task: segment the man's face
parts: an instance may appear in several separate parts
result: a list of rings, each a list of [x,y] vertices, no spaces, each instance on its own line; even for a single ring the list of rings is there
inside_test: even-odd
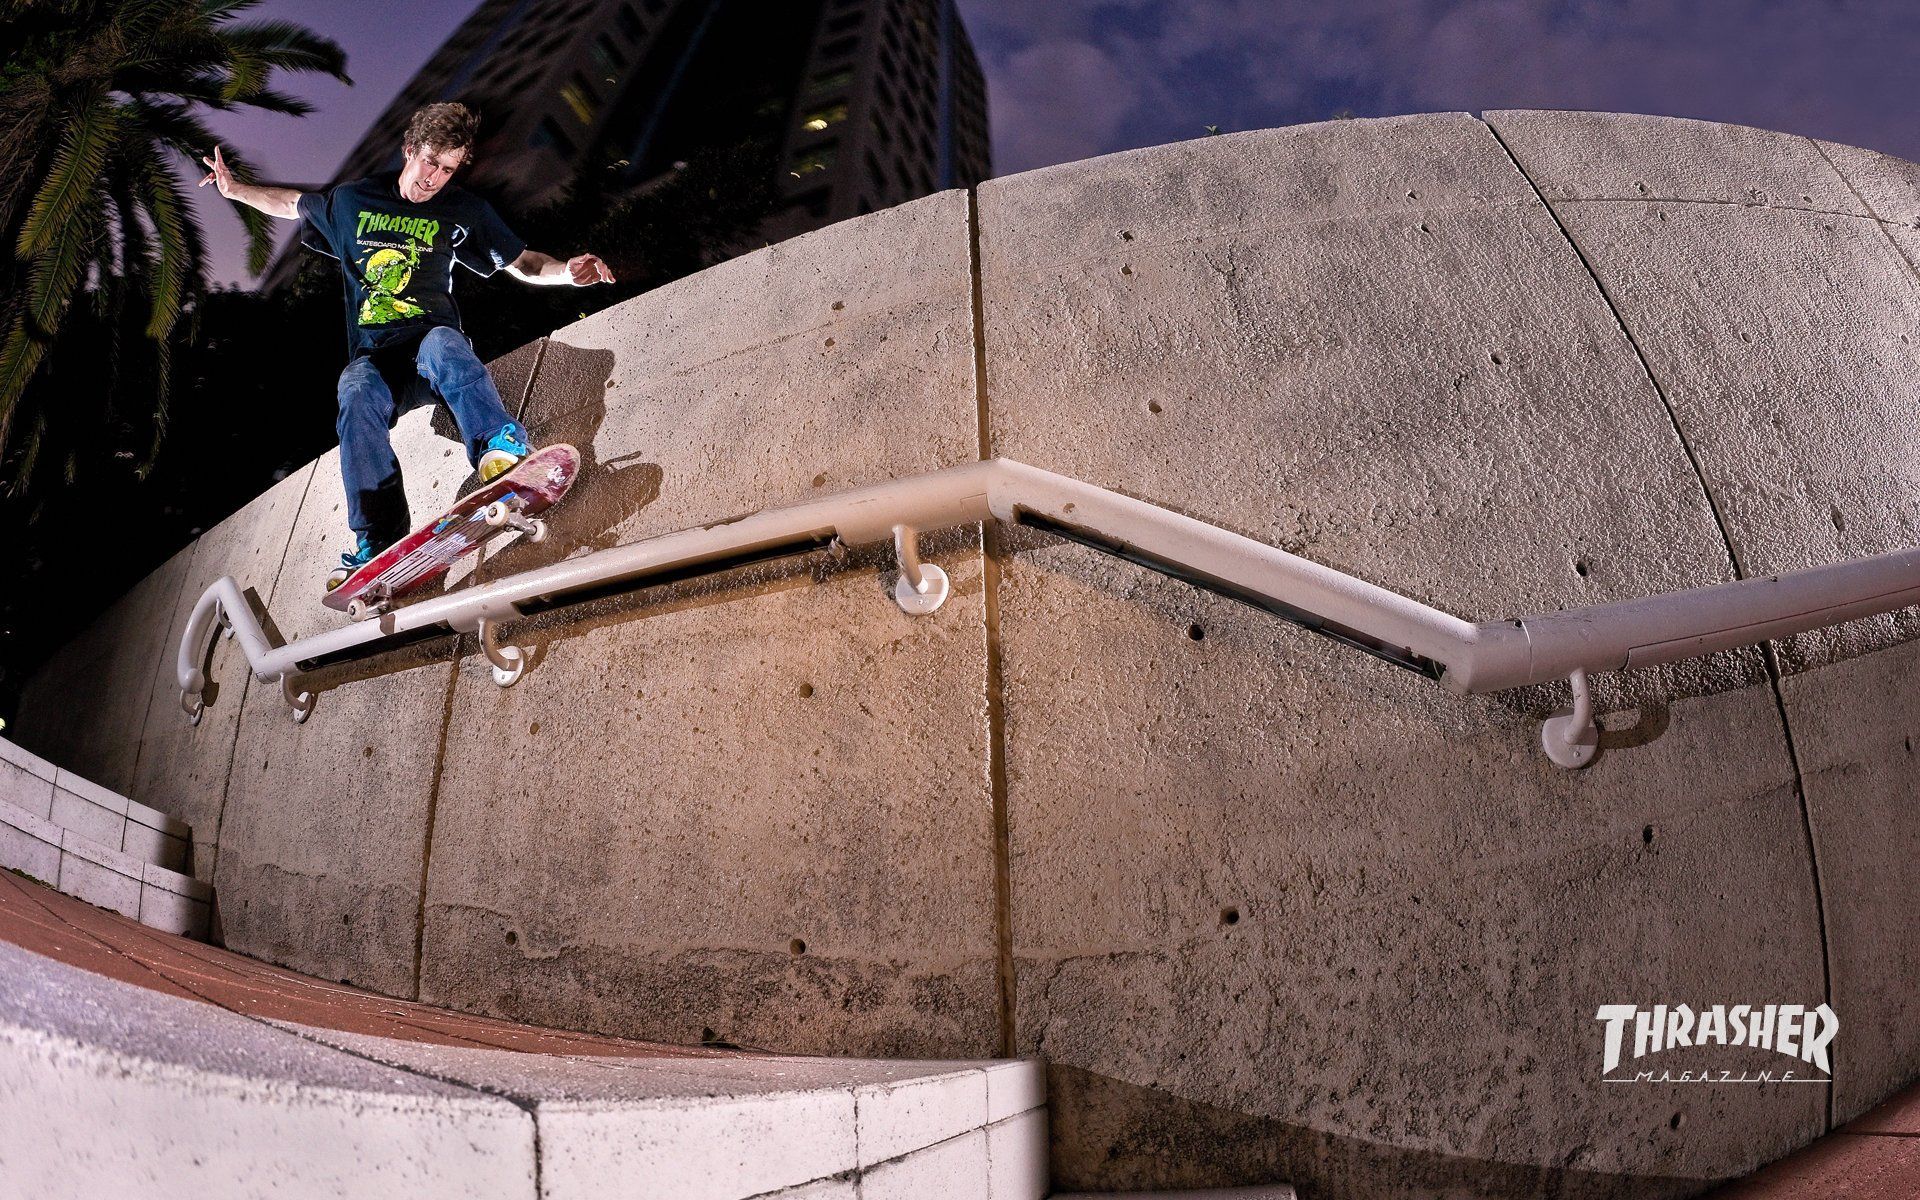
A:
[[[404,149],[404,164],[399,179],[399,190],[406,200],[417,203],[429,200],[441,190],[464,162],[467,155],[466,149],[440,150],[425,146]]]

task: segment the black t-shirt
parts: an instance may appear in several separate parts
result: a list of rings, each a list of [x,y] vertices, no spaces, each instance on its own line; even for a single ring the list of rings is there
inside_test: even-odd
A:
[[[459,313],[451,295],[453,263],[487,276],[516,259],[526,248],[488,202],[451,183],[426,202],[414,203],[400,196],[396,172],[339,185],[326,193],[304,193],[297,202],[303,221],[301,244],[340,259],[346,292],[349,359],[357,359],[441,325],[460,329]]]

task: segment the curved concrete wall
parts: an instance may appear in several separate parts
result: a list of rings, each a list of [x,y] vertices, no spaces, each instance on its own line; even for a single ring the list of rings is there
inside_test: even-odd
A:
[[[1051,1064],[1055,1181],[1068,1189],[1300,1181],[1320,1195],[1679,1195],[1751,1169],[1858,1113],[1920,1070],[1912,740],[1920,731],[1911,612],[1599,685],[1606,752],[1581,774],[1553,769],[1535,740],[1555,689],[1466,700],[1245,608],[1042,536],[988,528],[930,546],[957,592],[932,618],[899,614],[882,560],[753,571],[530,626],[534,669],[502,692],[467,638],[332,672],[304,727],[221,646],[210,675],[223,690],[197,729],[180,718],[165,662],[199,589],[222,572],[255,589],[288,639],[325,626],[316,580],[341,537],[337,469],[330,457],[273,490],[154,575],[48,667],[22,715],[23,737],[53,759],[193,822],[229,945],[313,972],[482,1013],[613,1033],[865,1055],[1042,1054]],[[841,488],[999,454],[1153,499],[1472,617],[1595,602],[1826,563],[1911,545],[1919,512],[1919,168],[1867,152],[1738,127],[1622,115],[1518,112],[1351,121],[1206,139],[1017,175],[836,226],[728,263],[573,325],[495,365],[539,440],[573,440],[592,462],[545,545],[508,547],[482,576]],[[1821,1003],[1841,1014],[1833,1087],[1603,1085],[1598,1004]],[[415,415],[398,435],[419,512],[459,488],[463,464]],[[1772,1066],[1709,1053],[1675,1068]]]

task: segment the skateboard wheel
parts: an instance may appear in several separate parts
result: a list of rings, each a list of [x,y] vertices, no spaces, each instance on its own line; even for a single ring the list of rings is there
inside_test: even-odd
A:
[[[496,528],[503,526],[507,523],[510,513],[508,506],[504,502],[496,501],[486,506],[483,512],[483,519],[488,526]]]
[[[542,519],[532,519],[531,524],[531,529],[528,536],[530,541],[534,543],[539,543],[545,540],[548,532],[547,523]]]
[[[386,608],[385,603],[369,602],[361,598],[356,598],[348,602],[347,610],[350,618],[356,621],[364,620],[379,616]]]

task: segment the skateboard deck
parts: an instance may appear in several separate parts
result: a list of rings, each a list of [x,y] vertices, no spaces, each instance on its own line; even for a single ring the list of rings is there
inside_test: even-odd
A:
[[[385,611],[393,600],[430,583],[446,573],[457,559],[478,548],[492,532],[509,528],[519,530],[537,542],[545,536],[545,525],[535,517],[561,500],[575,480],[581,459],[572,445],[558,444],[538,449],[507,472],[460,498],[447,512],[424,523],[367,562],[323,597],[323,604],[362,620]]]

